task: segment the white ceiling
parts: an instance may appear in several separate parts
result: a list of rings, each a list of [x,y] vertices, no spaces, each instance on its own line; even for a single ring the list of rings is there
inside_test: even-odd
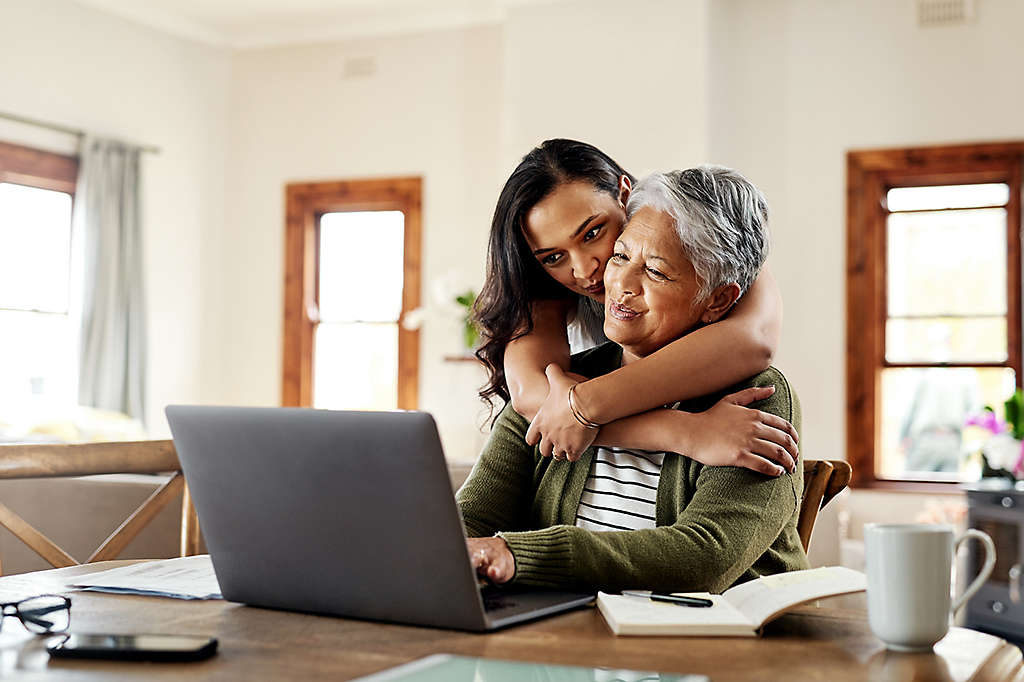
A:
[[[219,46],[246,48],[334,40],[499,22],[509,6],[556,2],[561,0],[142,0],[74,0],[79,3],[179,37]]]

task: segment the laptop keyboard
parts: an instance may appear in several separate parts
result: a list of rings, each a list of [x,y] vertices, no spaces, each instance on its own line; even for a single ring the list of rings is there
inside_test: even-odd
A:
[[[480,592],[485,611],[491,611],[513,607],[517,606],[517,602],[511,598],[509,594],[502,590],[493,586],[488,585],[480,587]]]

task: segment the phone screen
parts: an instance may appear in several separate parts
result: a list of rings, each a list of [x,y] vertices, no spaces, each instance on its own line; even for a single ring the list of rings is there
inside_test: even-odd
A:
[[[82,657],[147,660],[195,660],[213,655],[216,650],[217,640],[209,637],[185,635],[121,634],[102,634],[72,633],[47,648],[52,656]]]

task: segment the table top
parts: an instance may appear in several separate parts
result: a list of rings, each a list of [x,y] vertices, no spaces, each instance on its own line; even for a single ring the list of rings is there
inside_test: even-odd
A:
[[[419,627],[384,624],[255,608],[223,601],[186,601],[161,598],[74,592],[71,631],[84,632],[186,634],[210,635],[219,638],[219,654],[206,662],[162,664],[95,661],[50,660],[38,642],[0,649],[0,677],[14,673],[23,679],[120,680],[161,680],[187,675],[194,680],[275,679],[352,679],[437,653],[593,667],[707,674],[712,680],[827,679],[831,682],[851,680],[925,680],[948,681],[1024,680],[1021,650],[998,637],[954,627],[933,653],[900,654],[887,651],[869,631],[864,610],[829,608],[829,600],[822,600],[819,607],[802,607],[767,625],[761,638],[617,637],[611,634],[596,608],[587,608],[488,634],[476,634]],[[58,591],[71,577],[130,563],[118,561],[0,578],[0,596]],[[7,628],[22,627],[8,620]]]

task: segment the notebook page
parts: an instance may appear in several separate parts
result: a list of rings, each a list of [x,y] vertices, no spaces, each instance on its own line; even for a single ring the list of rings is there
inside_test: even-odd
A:
[[[729,589],[722,596],[758,627],[790,608],[805,602],[821,598],[866,590],[866,578],[863,573],[844,567],[834,566],[783,573],[759,578]]]
[[[679,635],[694,634],[717,635],[755,635],[756,624],[751,622],[722,596],[703,593],[685,593],[686,595],[711,599],[714,606],[707,608],[692,608],[669,603],[655,602],[642,598],[598,592],[598,607],[616,634],[651,635]]]

